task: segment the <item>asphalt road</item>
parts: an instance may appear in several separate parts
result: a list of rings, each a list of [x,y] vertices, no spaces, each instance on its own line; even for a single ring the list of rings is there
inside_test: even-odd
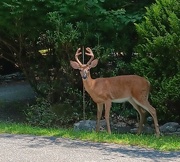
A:
[[[156,151],[149,149],[140,148],[132,146],[123,146],[114,144],[98,143],[86,142],[61,138],[24,135],[0,134],[0,162],[108,162],[167,162],[180,162],[180,152],[162,152]]]

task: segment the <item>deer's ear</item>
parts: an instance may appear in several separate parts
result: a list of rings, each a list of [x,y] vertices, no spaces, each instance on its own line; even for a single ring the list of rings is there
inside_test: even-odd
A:
[[[76,69],[80,69],[80,65],[75,61],[70,61],[70,64],[72,68]]]
[[[98,63],[98,59],[96,59],[92,61],[90,65],[91,69],[92,68],[96,67]]]

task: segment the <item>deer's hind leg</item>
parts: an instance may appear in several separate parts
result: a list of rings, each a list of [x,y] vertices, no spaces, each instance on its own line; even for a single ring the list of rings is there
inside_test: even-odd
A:
[[[142,133],[143,125],[145,121],[146,113],[147,112],[143,109],[137,104],[136,103],[133,99],[130,99],[129,101],[132,106],[138,111],[140,119],[139,122],[138,131],[137,129],[137,134],[138,134]]]
[[[156,132],[156,136],[159,137],[160,136],[160,132],[158,123],[156,109],[150,105],[149,101],[147,101],[143,103],[142,107],[146,109],[151,115],[154,121],[155,130]]]
[[[150,105],[150,104],[147,98],[141,99],[137,99],[139,98],[133,100],[137,103],[135,104],[137,104],[147,111],[148,112],[149,112],[152,117],[154,121],[155,130],[156,132],[156,136],[159,137],[160,136],[160,132],[158,123],[156,109]]]

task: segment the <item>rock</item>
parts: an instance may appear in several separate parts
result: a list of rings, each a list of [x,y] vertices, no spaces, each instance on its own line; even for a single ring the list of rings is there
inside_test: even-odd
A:
[[[143,127],[142,132],[142,133],[149,134],[153,134],[154,133],[154,129],[151,127],[147,125]],[[134,128],[130,130],[131,133],[136,134],[138,129],[139,128]]]
[[[176,132],[180,127],[180,125],[178,123],[174,122],[169,122],[160,127],[160,131],[163,133],[167,133]]]
[[[116,126],[112,125],[111,128],[112,132],[119,133],[129,133],[130,132],[132,128],[129,126],[120,127],[122,126]]]
[[[83,121],[79,121],[79,122],[74,124],[74,129],[75,131],[82,130],[91,131],[95,130],[96,126],[96,121],[94,120],[81,120]],[[106,124],[105,120],[101,120],[100,123],[100,127],[101,125],[100,130],[104,130],[106,128]]]
[[[147,117],[147,123],[150,125],[154,124],[153,123],[153,118],[151,117]]]
[[[115,124],[112,124],[111,122],[111,128],[112,132],[117,133],[131,133],[136,134],[138,129],[137,127],[133,127],[128,125],[124,122],[119,122]],[[173,122],[169,122],[160,127],[160,131],[165,135],[180,135],[180,125],[177,123]],[[83,120],[76,123],[74,125],[74,130],[78,131],[81,130],[90,131],[94,131],[96,127],[96,121],[94,120]],[[154,126],[145,125],[143,128],[142,133],[147,134],[153,134],[155,133]],[[106,124],[105,120],[101,120],[100,123],[100,131],[106,131]]]
[[[164,133],[164,135],[172,135],[170,136],[175,135],[180,136],[180,132],[173,132],[169,133]]]
[[[139,128],[132,128],[134,129],[130,129],[130,133],[136,134],[138,129]]]
[[[153,128],[149,126],[145,126],[143,129],[143,133],[148,134],[154,134],[155,132],[155,130]]]

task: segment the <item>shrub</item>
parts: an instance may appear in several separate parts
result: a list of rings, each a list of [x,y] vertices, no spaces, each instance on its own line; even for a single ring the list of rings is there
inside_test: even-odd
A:
[[[35,126],[48,127],[57,127],[61,126],[65,127],[71,125],[82,118],[83,114],[82,113],[83,111],[81,110],[82,106],[82,96],[81,92],[77,90],[73,90],[72,88],[67,88],[65,92],[63,92],[65,97],[61,100],[65,101],[61,103],[59,102],[55,103],[50,103],[47,99],[41,98],[37,98],[36,104],[32,105],[28,107],[25,113],[26,115],[26,121],[30,124]],[[89,105],[86,111],[91,112],[91,109],[89,109]],[[92,114],[91,113],[87,113],[90,114]]]
[[[28,106],[30,107],[26,110],[25,115],[26,113],[26,119],[28,123],[34,126],[47,127],[52,127],[53,125],[57,120],[58,119],[56,114],[53,112],[52,112],[50,108],[51,106],[49,102],[42,98],[38,98],[37,101],[38,102],[34,105]]]
[[[141,40],[135,50],[140,54],[132,64],[135,71],[140,75],[144,76],[149,79],[152,84],[153,89],[151,98],[153,103],[158,111],[158,115],[161,120],[178,120],[179,113],[177,105],[179,104],[179,85],[178,83],[180,79],[179,75],[180,65],[180,51],[179,53],[180,45],[180,2],[177,0],[156,0],[156,3],[153,4],[148,8],[143,22],[139,24],[135,24],[138,33]]]

